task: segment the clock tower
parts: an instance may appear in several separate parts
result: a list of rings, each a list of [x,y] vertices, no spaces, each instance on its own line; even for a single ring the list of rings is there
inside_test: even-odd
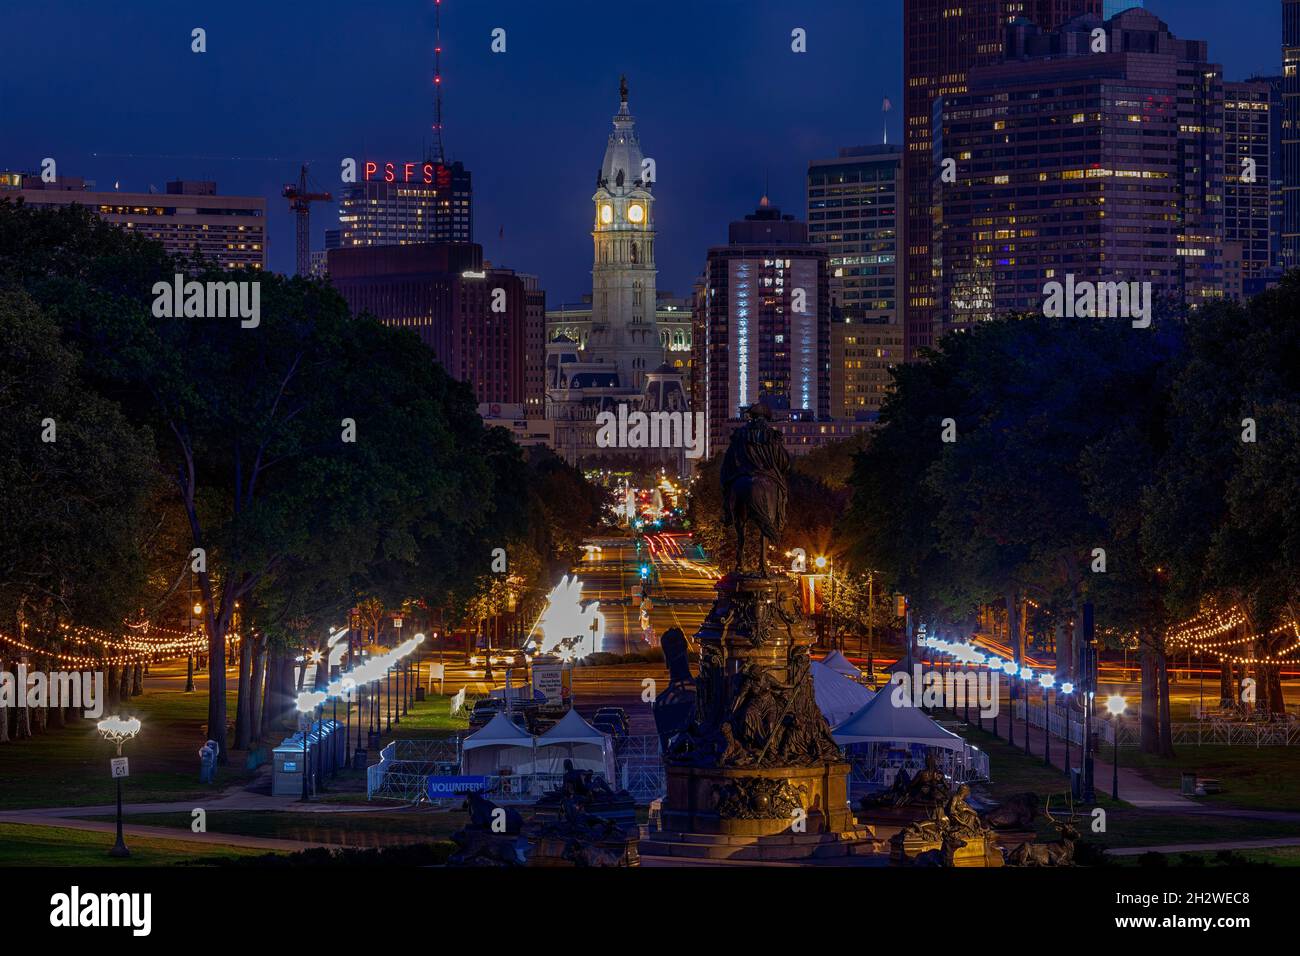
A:
[[[615,116],[594,193],[592,319],[588,348],[591,360],[603,360],[617,365],[621,387],[639,389],[646,383],[646,376],[662,365],[664,353],[656,325],[656,283],[653,172],[653,162],[644,160],[628,102],[628,89],[625,77],[620,84],[620,109]]]

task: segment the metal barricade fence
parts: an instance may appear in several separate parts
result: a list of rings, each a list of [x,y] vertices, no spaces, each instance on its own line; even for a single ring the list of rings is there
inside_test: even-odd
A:
[[[399,739],[391,742],[380,751],[380,762],[367,768],[367,799],[387,799],[413,803],[426,799],[428,776],[442,774],[455,774],[460,764],[460,741],[457,737],[426,740]],[[615,739],[615,779],[607,782],[613,787],[628,790],[638,803],[649,803],[666,792],[666,781],[657,735],[635,735]],[[532,802],[561,784],[562,774],[537,773],[489,776],[485,794],[497,802]]]
[[[1290,717],[1273,721],[1230,719],[1211,718],[1170,723],[1170,732],[1173,744],[1211,744],[1237,746],[1300,746],[1300,722]],[[1140,716],[1125,717],[1119,726],[1119,747],[1135,747],[1140,745],[1141,735]],[[1098,719],[1094,725],[1100,743],[1111,746],[1115,743],[1115,721],[1108,719]],[[1049,714],[1052,735],[1064,739],[1064,716],[1056,712]],[[1043,727],[1043,707],[1031,704],[1028,709],[1030,727]],[[1070,742],[1082,746],[1083,722],[1070,720]],[[1016,701],[1015,706],[1015,719],[1024,720],[1026,709],[1024,701]]]

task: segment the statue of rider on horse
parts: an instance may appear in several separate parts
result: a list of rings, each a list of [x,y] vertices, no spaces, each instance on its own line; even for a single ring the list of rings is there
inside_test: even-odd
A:
[[[790,466],[789,456],[783,446],[782,434],[771,424],[771,410],[759,402],[746,408],[747,421],[733,432],[720,469],[723,497],[723,520],[725,527],[735,525],[737,538],[735,572],[744,575],[744,550],[746,523],[753,522],[759,531],[758,576],[767,578],[766,552],[767,542],[776,542],[785,525],[788,495],[787,473]]]

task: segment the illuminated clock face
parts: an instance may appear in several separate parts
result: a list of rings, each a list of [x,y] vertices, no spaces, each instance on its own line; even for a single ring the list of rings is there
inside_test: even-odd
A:
[[[602,204],[600,207],[600,219],[602,223],[608,224],[612,222],[613,216],[613,210],[611,205],[607,204]]]
[[[644,219],[645,215],[645,209],[643,205],[634,203],[629,206],[627,212],[627,216],[630,222],[637,224],[641,223]]]

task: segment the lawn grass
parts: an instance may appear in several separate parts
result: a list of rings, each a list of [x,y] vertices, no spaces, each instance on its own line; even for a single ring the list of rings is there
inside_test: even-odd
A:
[[[473,699],[469,699],[459,715],[450,715],[451,695],[427,694],[424,701],[414,703],[399,723],[394,723],[390,731],[382,732],[383,740],[397,738],[444,737],[468,729],[468,718]]]
[[[1146,868],[1156,866],[1199,867],[1213,867],[1247,865],[1256,865],[1278,867],[1300,867],[1300,847],[1280,847],[1254,850],[1229,851],[1228,855],[1215,851],[1169,854],[1154,854],[1154,859],[1145,859],[1140,856],[1131,856],[1112,858],[1112,865]]]
[[[247,752],[231,750],[227,767],[219,768],[214,788],[198,783],[199,762],[197,752],[206,739],[207,693],[157,689],[130,699],[117,710],[123,716],[139,716],[143,727],[138,737],[124,745],[124,755],[130,759],[130,776],[124,783],[124,800],[129,803],[201,800],[229,787],[251,783],[255,772],[243,769]],[[63,728],[52,728],[40,736],[0,745],[0,810],[48,806],[77,806],[113,803],[116,789],[108,771],[114,748],[97,734],[94,720],[78,720]],[[393,739],[448,736],[468,727],[468,716],[450,716],[450,696],[429,694],[423,702],[415,703],[402,721],[380,735],[384,744]],[[237,694],[232,690],[227,697],[228,713],[234,714]],[[365,772],[355,772],[360,791],[364,795]],[[278,744],[282,732],[273,730],[269,743]],[[351,733],[358,732],[354,713]],[[356,793],[344,799],[357,800]]]
[[[1107,810],[1105,833],[1092,833],[1089,819],[1082,820],[1085,826],[1080,827],[1086,838],[1108,848],[1151,846],[1300,837],[1300,825],[1260,819],[1211,816],[1194,813],[1178,813],[1167,810],[1122,807]]]
[[[1095,806],[1105,810],[1104,832],[1095,832],[1091,807],[1077,809],[1081,816],[1076,823],[1086,840],[1105,848],[1248,840],[1300,836],[1300,825],[1275,821],[1172,812],[1164,809],[1139,809],[1121,801],[1117,803],[1099,789]],[[1022,749],[1010,747],[1005,740],[972,727],[962,732],[967,740],[989,754],[992,782],[975,787],[977,794],[986,794],[1000,801],[1018,793],[1033,792],[1039,794],[1041,806],[1052,795],[1054,816],[1067,812],[1068,785],[1063,772],[1045,767],[1040,756],[1025,757]],[[1057,834],[1052,824],[1041,814],[1037,823],[1038,840],[1056,840]],[[1242,749],[1221,747],[1225,751]]]
[[[266,850],[224,846],[150,837],[127,837],[131,857],[118,860],[107,855],[114,842],[113,834],[56,827],[0,824],[0,867],[43,866],[107,866],[133,868],[194,864],[202,861],[266,855]]]
[[[1256,809],[1300,811],[1300,748],[1279,746],[1263,747],[1179,744],[1172,759],[1142,753],[1136,748],[1120,748],[1120,766],[1133,769],[1152,782],[1177,793],[1180,786],[1180,773],[1187,772],[1218,779],[1224,789],[1223,793],[1188,799],[1214,806],[1229,806]]]
[[[442,813],[422,812],[351,812],[343,813],[255,811],[215,811],[206,816],[207,833],[271,838],[356,847],[366,847],[435,842],[448,839],[467,822],[467,815],[459,812]],[[172,827],[186,831],[190,829],[191,817],[188,812],[129,814],[124,818],[128,824]]]
[[[1000,802],[1018,793],[1036,792],[1044,802],[1049,795],[1063,808],[1066,802],[1069,785],[1068,779],[1061,769],[1046,766],[1040,755],[1026,757],[1021,746],[1011,747],[1004,738],[1000,738],[987,731],[981,731],[973,724],[961,731],[962,737],[989,756],[991,781],[980,785],[979,790]],[[1102,806],[1113,805],[1107,796],[1098,793]],[[1077,766],[1078,747],[1074,747],[1071,758],[1073,766]],[[1022,744],[1023,738],[1018,736],[1016,740]]]
[[[0,745],[0,810],[44,806],[72,806],[111,803],[115,798],[115,785],[109,774],[109,762],[116,751],[98,735],[94,720],[77,720],[62,728],[52,728],[42,735]],[[124,799],[129,802],[199,799],[215,791],[198,783],[199,761],[197,752],[206,739],[207,693],[166,690],[151,690],[124,703],[117,711],[122,716],[137,716],[143,724],[139,736],[125,744],[123,752],[130,760],[130,776],[124,783]],[[244,770],[244,752],[231,751],[229,765],[218,770],[217,789],[250,781],[254,773]],[[228,694],[228,707],[233,715],[236,694]]]

